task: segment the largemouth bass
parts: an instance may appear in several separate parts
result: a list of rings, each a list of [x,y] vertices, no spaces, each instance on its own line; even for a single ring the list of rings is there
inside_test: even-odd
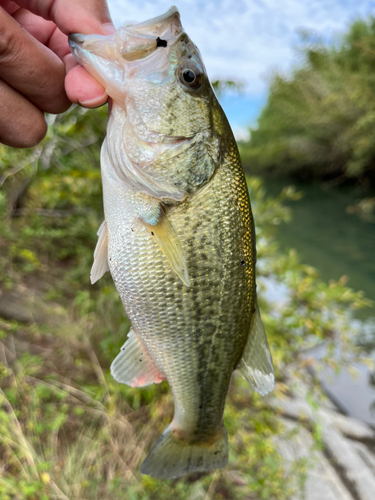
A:
[[[99,230],[91,277],[94,283],[109,269],[132,326],[126,342],[111,366],[112,375],[117,381],[137,388],[167,379],[172,391],[175,405],[174,419],[160,437],[141,467],[142,472],[158,478],[172,478],[194,471],[205,471],[226,466],[228,453],[227,436],[223,423],[223,412],[232,371],[239,369],[254,389],[263,395],[272,390],[274,383],[272,360],[257,306],[255,274],[255,231],[247,187],[236,143],[228,122],[211,86],[199,51],[182,28],[178,11],[174,6],[164,15],[140,24],[127,26],[108,36],[72,34],[69,38],[71,49],[75,57],[106,89],[112,103],[101,159],[105,220]]]

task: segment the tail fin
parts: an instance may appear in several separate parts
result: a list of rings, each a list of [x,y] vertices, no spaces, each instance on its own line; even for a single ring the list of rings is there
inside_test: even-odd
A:
[[[224,467],[227,463],[228,459],[228,442],[226,430],[222,426],[222,431],[213,442],[205,443],[197,443],[191,444],[177,438],[174,435],[170,424],[160,437],[141,467],[141,472],[159,479],[175,478],[194,471],[198,471],[203,472]]]

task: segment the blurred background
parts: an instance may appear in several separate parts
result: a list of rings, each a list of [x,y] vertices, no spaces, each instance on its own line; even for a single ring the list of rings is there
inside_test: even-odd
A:
[[[365,493],[360,483],[345,480],[330,440],[333,434],[325,432],[328,420],[341,423],[341,437],[346,446],[358,438],[351,465],[364,469],[356,456],[366,457],[370,476],[375,474],[375,373],[372,365],[375,358],[375,119],[375,2],[360,0],[267,0],[176,2],[185,29],[201,51],[210,78],[236,135],[247,178],[256,222],[260,307],[274,360],[277,382],[274,393],[265,399],[252,392],[245,382],[234,374],[225,414],[230,446],[229,467],[205,476],[195,474],[176,480],[160,481],[140,475],[138,466],[173,415],[173,403],[166,382],[137,390],[113,382],[108,368],[124,342],[130,325],[108,272],[94,287],[88,282],[97,230],[103,219],[99,155],[105,132],[107,109],[87,110],[74,106],[61,116],[49,116],[49,133],[40,145],[30,150],[16,150],[0,145],[0,420],[0,499],[6,499],[219,499],[374,499],[375,483],[368,479]],[[108,0],[115,26],[142,21],[165,12],[171,5],[165,1]],[[311,496],[318,483],[323,485],[318,497]],[[349,433],[359,425],[356,439]],[[309,416],[300,419],[302,408]]]

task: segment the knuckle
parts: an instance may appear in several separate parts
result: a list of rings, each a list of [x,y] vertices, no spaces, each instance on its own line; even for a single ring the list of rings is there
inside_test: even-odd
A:
[[[6,29],[0,29],[0,58],[3,63],[8,60],[12,60],[17,57],[17,55],[21,49],[20,45],[22,44],[16,35],[12,30]]]

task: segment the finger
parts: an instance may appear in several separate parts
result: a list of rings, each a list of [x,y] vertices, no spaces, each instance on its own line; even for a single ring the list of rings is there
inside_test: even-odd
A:
[[[69,34],[75,32],[87,34],[94,33],[101,34],[105,34],[105,28],[107,24],[112,25],[112,24],[106,0],[17,0],[17,3],[22,7],[29,10],[35,14],[40,16],[47,20],[52,20],[64,34]]]
[[[45,119],[44,114],[27,99],[3,81],[0,79],[0,142],[9,146],[22,148],[33,147],[41,141],[47,132],[47,125]]]
[[[108,96],[103,88],[82,66],[78,66],[69,71],[65,80],[65,85],[68,97],[72,102],[77,103],[89,108],[94,108],[102,105],[107,102]]]
[[[18,4],[17,6],[17,3],[11,0],[1,0],[1,8],[3,8],[8,14],[12,15],[20,8]]]
[[[105,103],[108,98],[104,88],[81,66],[76,62],[71,53],[68,45],[66,35],[56,28],[49,42],[49,47],[62,58],[65,64],[67,75],[65,81],[65,87],[68,97],[72,102],[80,104],[86,107],[96,107]]]
[[[37,40],[44,45],[47,45],[56,27],[52,21],[48,21],[36,15],[25,9],[19,8],[12,16],[25,30]]]
[[[18,0],[19,5],[30,10],[48,20],[53,20],[59,28],[52,35],[49,41],[49,47],[65,62],[67,74],[65,84],[66,92],[72,102],[79,103],[87,107],[96,107],[106,102],[108,97],[103,87],[83,69],[78,69],[77,64],[70,53],[65,35],[73,32],[106,34],[114,31],[107,4],[104,0],[82,0],[78,2],[74,0]]]
[[[41,110],[52,113],[58,113],[68,109],[69,104],[64,87],[65,70],[62,61],[51,51],[28,33],[10,16],[0,8],[0,78],[26,97]]]
[[[62,58],[65,64],[67,75],[65,81],[65,87],[68,97],[72,102],[77,103],[89,108],[100,106],[106,102],[108,98],[105,90],[102,85],[95,80],[83,67],[79,65],[72,55],[69,47],[66,35],[57,28],[49,40],[49,47]]]

